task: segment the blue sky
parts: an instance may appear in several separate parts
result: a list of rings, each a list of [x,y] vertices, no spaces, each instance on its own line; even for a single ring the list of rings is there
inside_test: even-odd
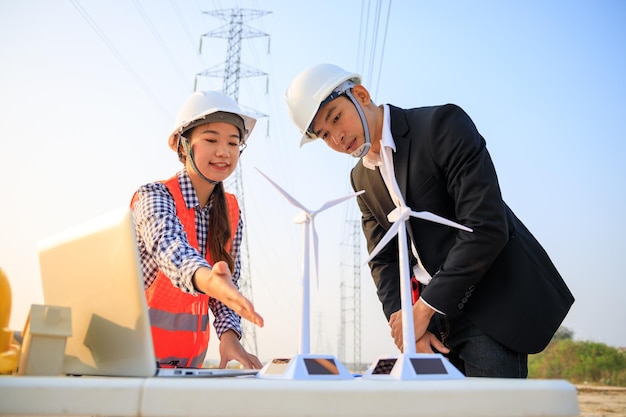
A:
[[[355,159],[331,153],[321,142],[298,148],[298,132],[289,120],[282,97],[291,78],[308,65],[328,61],[362,74],[376,101],[409,108],[455,102],[468,112],[485,138],[497,169],[504,199],[543,244],[577,299],[564,324],[573,330],[575,339],[597,341],[613,346],[626,346],[626,306],[622,301],[626,286],[622,259],[626,251],[624,239],[626,131],[626,3],[619,1],[397,1],[365,2],[351,1],[190,1],[0,0],[0,173],[3,205],[0,220],[0,265],[9,277],[13,290],[12,328],[22,328],[30,303],[43,303],[35,242],[127,203],[134,190],[144,183],[169,177],[181,167],[165,143],[179,106],[193,90],[196,74],[225,61],[226,40],[204,38],[199,52],[201,36],[224,23],[202,11],[240,7],[272,12],[247,24],[270,35],[243,41],[242,61],[268,74],[241,80],[239,102],[268,116],[260,119],[241,160],[254,302],[266,321],[266,327],[257,331],[258,356],[263,360],[295,353],[298,348],[302,231],[292,220],[296,212],[253,168],[259,168],[306,206],[316,208],[326,201],[350,193],[348,174]],[[364,241],[351,238],[350,221],[358,217],[354,203],[346,203],[318,215],[316,222],[321,244],[319,289],[312,288],[311,348],[318,353],[338,353],[341,280],[352,283],[352,245],[359,244],[365,261]],[[373,361],[377,356],[395,352],[367,268],[362,265],[362,361]],[[199,89],[221,88],[221,79],[197,78]],[[352,358],[351,328],[348,324],[347,360]]]

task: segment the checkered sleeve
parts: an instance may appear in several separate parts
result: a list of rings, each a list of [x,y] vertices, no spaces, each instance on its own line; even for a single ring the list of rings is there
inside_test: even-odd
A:
[[[144,287],[147,288],[151,285],[160,269],[171,279],[173,285],[185,292],[193,295],[197,294],[192,283],[192,276],[199,267],[209,267],[208,263],[188,241],[182,225],[176,214],[175,204],[173,198],[165,185],[161,183],[152,183],[141,187],[137,193],[137,199],[133,211],[140,254],[141,264],[144,276]]]
[[[229,330],[234,330],[241,339],[242,334],[241,321],[241,317],[228,307],[218,300],[210,298],[209,306],[215,318],[214,325],[218,338],[221,338],[222,334]],[[233,243],[231,250],[231,254],[235,261],[235,266],[232,279],[236,287],[239,288],[238,282],[240,277],[241,267],[240,250],[243,233],[243,220],[240,212],[239,220]]]

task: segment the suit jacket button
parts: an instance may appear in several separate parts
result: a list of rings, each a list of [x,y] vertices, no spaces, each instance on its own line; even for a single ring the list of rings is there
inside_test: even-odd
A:
[[[472,295],[471,291],[467,291],[465,294],[466,297],[470,297]]]
[[[464,308],[464,304],[463,303],[459,303],[457,306],[458,309],[462,309]]]
[[[470,285],[469,289],[470,291],[474,291],[475,289],[475,285]]]

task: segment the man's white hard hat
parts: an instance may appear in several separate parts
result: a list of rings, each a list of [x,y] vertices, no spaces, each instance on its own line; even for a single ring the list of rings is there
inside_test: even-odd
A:
[[[356,73],[349,72],[333,64],[317,64],[306,69],[299,73],[292,81],[288,87],[285,94],[285,98],[289,115],[294,123],[303,135],[300,141],[301,146],[316,139],[315,135],[309,131],[310,126],[314,119],[321,105],[333,92],[337,87],[342,85],[345,81],[350,81],[354,84],[361,84],[361,76]]]

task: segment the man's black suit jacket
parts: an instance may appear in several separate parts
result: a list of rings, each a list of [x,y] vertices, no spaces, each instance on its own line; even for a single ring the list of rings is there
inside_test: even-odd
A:
[[[436,309],[450,316],[465,314],[487,334],[513,350],[525,353],[538,353],[548,344],[574,302],[574,298],[543,248],[502,199],[497,176],[485,143],[469,116],[456,105],[445,105],[404,110],[390,105],[391,131],[397,148],[393,158],[396,178],[407,205],[414,211],[429,211],[472,228],[472,233],[414,218],[410,220],[409,234],[414,241],[423,264],[434,279],[422,291],[422,298]],[[359,161],[350,173],[354,191],[365,190],[357,199],[362,215],[362,226],[370,253],[391,226],[386,216],[394,207],[379,171],[368,169]],[[386,318],[401,308],[397,240],[393,240],[370,263],[371,271]]]

